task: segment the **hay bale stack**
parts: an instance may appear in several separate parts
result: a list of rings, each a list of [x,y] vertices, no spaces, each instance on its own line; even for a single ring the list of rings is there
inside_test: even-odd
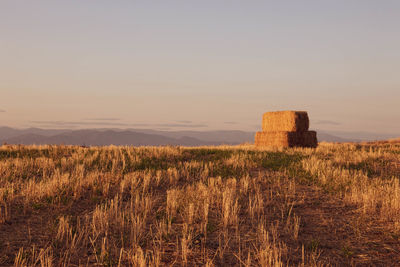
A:
[[[268,112],[263,114],[262,129],[264,131],[272,131],[274,132],[279,131],[298,132],[303,131],[307,131],[309,127],[309,120],[307,112],[301,111],[277,111],[275,112]]]
[[[256,132],[255,144],[256,146],[277,147],[316,147],[317,143],[316,132],[314,131],[295,132],[281,131],[271,131],[267,132]]]
[[[255,138],[255,145],[258,147],[317,147],[317,137],[315,131],[308,131],[309,125],[309,121],[307,112],[301,111],[279,111],[277,112],[268,112],[263,115],[262,127],[263,131],[261,132],[257,132]]]

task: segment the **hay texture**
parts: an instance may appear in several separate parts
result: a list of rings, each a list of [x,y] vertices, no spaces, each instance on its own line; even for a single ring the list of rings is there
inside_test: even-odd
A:
[[[315,131],[292,132],[284,131],[270,131],[266,132],[257,132],[255,138],[255,145],[258,147],[309,147],[313,148],[317,147],[317,136]]]
[[[263,115],[262,126],[263,132],[257,132],[255,136],[255,145],[259,147],[317,147],[318,144],[317,139],[317,135],[315,131],[308,131],[309,127],[309,120],[307,112],[303,111],[279,111],[275,112],[268,112]]]
[[[263,114],[262,129],[264,132],[269,131],[273,132],[282,131],[294,132],[303,131],[307,131],[309,127],[309,120],[307,112],[303,111],[277,111],[275,112],[268,112]]]

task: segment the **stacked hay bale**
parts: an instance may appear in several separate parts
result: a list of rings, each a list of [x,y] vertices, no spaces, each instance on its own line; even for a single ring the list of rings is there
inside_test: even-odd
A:
[[[262,128],[263,132],[257,132],[255,138],[255,145],[259,147],[317,147],[317,139],[315,131],[309,131],[309,120],[307,112],[301,111],[278,111],[276,112],[268,112],[263,115]]]

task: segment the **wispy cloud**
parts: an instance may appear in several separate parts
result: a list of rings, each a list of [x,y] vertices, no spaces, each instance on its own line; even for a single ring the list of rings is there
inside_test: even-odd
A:
[[[49,120],[51,121],[29,121],[32,123],[44,126],[54,126],[58,127],[65,126],[63,127],[78,126],[130,126],[130,124],[122,123],[118,122],[98,121],[53,121]]]
[[[180,120],[175,122],[185,124],[190,124],[194,122],[187,120]]]
[[[0,113],[5,113],[6,111],[2,109],[0,109]]]
[[[149,127],[153,126],[153,124],[145,123],[134,123],[129,125],[132,127]]]
[[[87,118],[83,120],[87,121],[118,121],[121,119],[117,118]]]
[[[197,128],[206,127],[209,125],[203,124],[196,124],[185,122],[187,123],[160,123],[156,124],[146,123],[132,123],[114,122],[120,119],[114,120],[110,120],[110,117],[105,120],[100,118],[96,120],[75,121],[51,120],[39,120],[29,121],[31,123],[45,127],[75,127],[96,126],[100,127],[104,126],[127,127],[137,127],[160,128]]]
[[[160,129],[178,128],[197,128],[208,127],[208,125],[204,124],[195,124],[188,121],[183,122],[185,123],[160,123],[156,124],[152,123],[139,123],[129,124],[129,126],[134,127],[150,127]]]
[[[169,123],[165,123],[163,124],[154,124],[153,126],[161,127],[178,128],[182,127],[183,128],[198,128],[207,127],[207,125],[203,124],[183,124]]]
[[[321,120],[314,122],[315,124],[320,125],[341,125],[341,123],[335,121],[327,120]]]
[[[227,121],[223,123],[226,124],[235,125],[239,123],[232,121],[231,121]]]

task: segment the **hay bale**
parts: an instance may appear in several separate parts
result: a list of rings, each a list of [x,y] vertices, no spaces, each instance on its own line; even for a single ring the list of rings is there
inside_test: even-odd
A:
[[[255,138],[255,145],[258,147],[281,147],[279,148],[286,147],[309,147],[316,148],[318,143],[316,133],[315,131],[304,131],[300,132],[288,131],[264,131],[262,132],[257,132]]]
[[[262,129],[264,131],[272,131],[270,132],[285,131],[290,132],[307,131],[309,128],[309,120],[307,112],[303,111],[279,111],[275,112],[268,112],[263,114]]]

